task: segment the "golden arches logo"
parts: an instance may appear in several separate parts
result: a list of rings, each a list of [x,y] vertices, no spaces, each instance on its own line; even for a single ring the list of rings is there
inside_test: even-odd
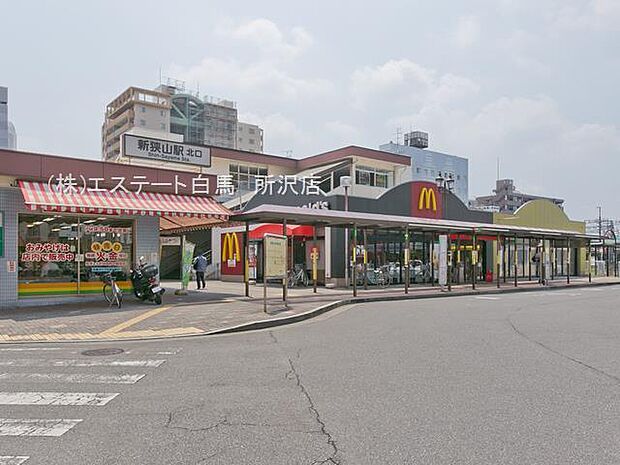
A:
[[[223,239],[222,257],[222,261],[227,262],[225,261],[233,260],[237,261],[241,259],[238,237],[236,233],[226,233]]]
[[[424,210],[422,209],[430,210],[432,206],[432,211],[437,211],[437,204],[435,192],[432,188],[423,187],[420,192],[418,202],[418,210]]]

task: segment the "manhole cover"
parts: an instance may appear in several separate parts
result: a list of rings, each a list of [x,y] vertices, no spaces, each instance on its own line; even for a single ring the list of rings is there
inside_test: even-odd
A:
[[[116,355],[120,354],[124,352],[124,350],[119,348],[101,348],[103,349],[99,349],[87,350],[82,352],[82,355],[89,356],[103,356]]]

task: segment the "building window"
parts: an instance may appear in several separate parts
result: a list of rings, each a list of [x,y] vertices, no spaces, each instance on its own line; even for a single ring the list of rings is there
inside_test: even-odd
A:
[[[253,128],[249,128],[249,133],[251,134],[255,134],[255,129]]]
[[[419,167],[416,168],[416,173],[419,174],[421,173],[421,168]]]
[[[256,186],[256,176],[268,176],[268,169],[265,167],[261,167],[230,164],[229,167],[229,173],[232,177],[233,183],[238,190],[254,190]]]
[[[358,166],[356,169],[355,180],[356,184],[385,188],[391,187],[393,183],[393,172],[376,168],[363,166]]]
[[[141,106],[141,112],[144,113],[146,112],[146,110],[145,106]]]
[[[140,122],[140,126],[145,126],[146,124],[145,120],[141,119]]]
[[[161,117],[165,116],[164,111],[165,110],[160,110],[160,116],[163,116]]]
[[[254,143],[255,145],[255,139],[250,138],[249,140],[249,144],[253,145]]]
[[[160,128],[161,130],[165,130],[166,128],[166,124],[164,123],[160,123]]]

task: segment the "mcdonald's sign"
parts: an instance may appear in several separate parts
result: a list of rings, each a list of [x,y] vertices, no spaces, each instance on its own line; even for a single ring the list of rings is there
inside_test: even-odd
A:
[[[437,201],[434,189],[426,187],[423,187],[420,191],[418,202],[418,210],[428,210],[432,208],[432,211],[437,212]]]
[[[413,181],[411,189],[411,212],[412,216],[430,218],[442,218],[443,212],[441,198],[434,183],[421,181]]]
[[[229,268],[236,268],[237,264],[241,262],[241,258],[239,241],[238,234],[234,232],[230,232],[228,233],[222,234],[222,253],[221,258],[222,262]]]

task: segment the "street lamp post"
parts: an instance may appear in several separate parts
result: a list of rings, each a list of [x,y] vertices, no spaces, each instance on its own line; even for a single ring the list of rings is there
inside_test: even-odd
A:
[[[345,252],[344,256],[345,262],[345,287],[348,287],[349,283],[349,269],[348,250],[349,242],[348,233],[349,229],[345,227],[345,246],[344,248]],[[352,181],[351,176],[342,176],[340,179],[340,185],[344,187],[345,195],[345,203],[344,208],[347,213],[349,208],[348,203],[348,196],[349,190]]]
[[[445,177],[444,178],[440,171],[435,181],[441,196],[441,203],[443,211],[443,217],[448,219],[448,211],[445,192],[452,192],[454,188],[454,179],[452,174],[445,173]],[[445,252],[448,258],[447,269],[447,281],[448,291],[451,291],[452,269],[452,260],[451,251],[449,250]],[[450,234],[448,231],[448,248],[450,248]]]

